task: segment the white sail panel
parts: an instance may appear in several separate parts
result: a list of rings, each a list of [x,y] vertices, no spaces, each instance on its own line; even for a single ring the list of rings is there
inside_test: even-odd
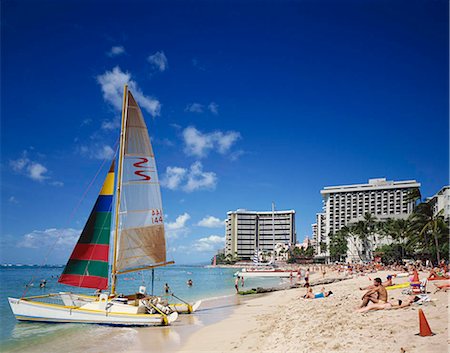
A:
[[[164,220],[158,176],[152,148],[146,125],[139,107],[130,92],[128,92],[128,104],[126,109],[125,148],[123,162],[122,187],[120,201],[119,226],[119,237],[117,255],[116,270],[120,272],[149,266],[166,261],[166,254],[164,230]]]

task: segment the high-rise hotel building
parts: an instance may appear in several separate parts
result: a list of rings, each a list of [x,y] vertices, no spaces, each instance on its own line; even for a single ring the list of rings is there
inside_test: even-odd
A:
[[[231,255],[243,260],[251,259],[254,254],[256,249],[261,252],[266,252],[271,253],[275,244],[279,243],[288,244],[295,244],[296,240],[295,221],[295,210],[261,212],[238,209],[239,210],[227,212],[226,227],[226,236],[225,255]]]
[[[416,180],[398,181],[389,181],[384,178],[370,179],[367,184],[360,184],[336,186],[325,187],[321,192],[323,199],[323,208],[325,232],[325,237],[327,245],[327,250],[326,255],[329,255],[329,234],[334,234],[343,227],[349,224],[362,220],[365,214],[369,213],[379,219],[396,218],[406,218],[413,210],[415,201],[408,197],[410,191],[420,188],[420,184]],[[355,251],[349,247],[348,259],[354,255]],[[379,243],[378,241],[374,244],[375,248]]]
[[[326,235],[327,237],[326,228],[326,213],[316,213],[316,223],[312,224],[312,228],[313,238],[315,246],[315,255],[324,256],[326,252],[326,240],[327,242]]]

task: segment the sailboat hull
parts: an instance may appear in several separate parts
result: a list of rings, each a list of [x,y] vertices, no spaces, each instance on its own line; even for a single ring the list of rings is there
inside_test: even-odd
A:
[[[115,309],[113,304],[107,310],[96,310],[92,307],[97,303],[89,303],[84,306],[79,307],[45,303],[24,299],[8,298],[10,306],[17,320],[24,321],[31,321],[55,323],[81,323],[100,324],[126,326],[148,326],[169,325],[178,318],[178,313],[175,312],[169,315],[138,313],[130,313],[115,311],[122,309],[119,307]]]
[[[193,304],[186,304],[182,303],[170,304],[168,305],[171,310],[180,314],[190,314],[195,312],[201,304],[203,302],[200,300],[198,301],[197,301]]]

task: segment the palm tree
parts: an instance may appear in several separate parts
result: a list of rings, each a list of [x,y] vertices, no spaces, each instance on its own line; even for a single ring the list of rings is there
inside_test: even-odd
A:
[[[411,220],[415,229],[419,236],[417,240],[421,241],[423,237],[423,241],[428,247],[430,254],[432,254],[432,245],[428,237],[433,237],[436,254],[436,258],[438,263],[440,262],[439,241],[439,237],[448,234],[448,226],[443,217],[443,209],[435,215],[432,205],[429,203],[420,203],[411,216]]]
[[[416,202],[421,200],[422,196],[419,188],[414,188],[410,190],[409,191],[404,200],[405,201],[407,202],[414,201],[414,207],[418,203]]]
[[[331,258],[337,260],[341,261],[343,257],[347,254],[348,248],[348,244],[347,240],[349,236],[349,231],[348,227],[344,227],[340,229],[340,230],[333,234],[329,233],[330,240],[329,249]],[[357,256],[360,256],[359,251]]]
[[[408,239],[411,235],[411,222],[407,219],[389,219],[384,222],[380,223],[379,228],[380,233],[385,236],[389,236],[392,238],[393,242],[399,244],[401,249],[401,255],[403,260],[405,253],[405,244]]]
[[[366,213],[361,221],[359,221],[349,227],[350,232],[356,235],[360,240],[363,247],[363,251],[365,255],[365,260],[372,259],[372,244],[376,241],[375,236],[375,232],[377,228],[377,219],[370,213]],[[360,257],[361,261],[362,259],[361,255]]]

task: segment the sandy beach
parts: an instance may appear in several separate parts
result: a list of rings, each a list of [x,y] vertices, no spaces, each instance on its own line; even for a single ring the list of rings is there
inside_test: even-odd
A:
[[[249,300],[235,308],[231,315],[222,321],[202,328],[193,333],[181,347],[178,352],[279,352],[390,352],[447,352],[449,347],[448,328],[448,295],[444,292],[434,293],[435,287],[432,283],[428,283],[428,290],[433,301],[420,306],[415,304],[405,309],[374,311],[363,314],[354,311],[364,292],[358,288],[371,284],[370,278],[380,277],[384,280],[389,272],[379,272],[368,276],[360,276],[323,286],[327,290],[332,290],[334,295],[328,298],[309,300],[301,299],[306,289],[300,288],[270,293],[261,297]],[[424,311],[429,324],[435,336],[421,337],[416,335],[419,331],[418,308]],[[401,299],[407,297],[401,293],[402,288],[388,291],[389,298]],[[406,282],[406,278],[398,278],[393,282],[398,283]],[[329,273],[327,277],[337,277],[336,274]],[[322,286],[314,288],[314,292],[318,292]],[[422,279],[426,274],[421,274]]]

